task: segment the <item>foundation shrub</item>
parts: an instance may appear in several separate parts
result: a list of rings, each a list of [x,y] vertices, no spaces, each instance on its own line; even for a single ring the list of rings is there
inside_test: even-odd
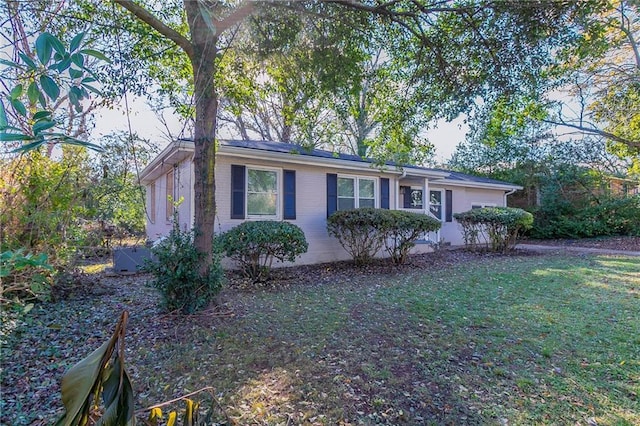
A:
[[[223,254],[237,262],[243,272],[256,282],[268,280],[274,260],[294,262],[298,256],[306,252],[309,247],[303,231],[297,226],[288,222],[268,221],[247,221],[217,236],[216,241],[217,246]]]

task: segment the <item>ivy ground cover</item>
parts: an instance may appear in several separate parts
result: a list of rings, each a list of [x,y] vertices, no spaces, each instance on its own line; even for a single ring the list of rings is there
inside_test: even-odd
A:
[[[73,296],[68,300],[37,306],[3,338],[1,424],[48,424],[60,411],[59,381],[65,369],[101,344],[109,335],[121,310],[130,310],[127,361],[140,409],[206,387],[214,388],[211,395],[201,394],[205,407],[212,407],[220,424],[344,424],[570,424],[627,425],[640,424],[640,258],[619,256],[537,255],[488,256],[461,252],[444,252],[412,258],[410,264],[400,267],[377,265],[361,270],[344,264],[301,267],[277,271],[271,284],[256,290],[233,278],[217,309],[195,316],[165,315],[158,310],[156,292],[145,284],[145,276],[94,279],[95,290]]]

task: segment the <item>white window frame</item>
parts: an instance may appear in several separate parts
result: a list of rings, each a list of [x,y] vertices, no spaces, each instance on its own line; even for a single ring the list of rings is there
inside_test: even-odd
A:
[[[495,207],[498,205],[495,203],[477,202],[472,202],[471,205],[471,209],[474,209],[477,205],[478,207],[476,208]]]
[[[440,218],[437,219],[441,222],[444,222],[446,217],[446,211],[445,213],[446,205],[444,194],[446,190],[440,189],[429,188],[428,207],[428,211],[433,217],[437,217],[431,212],[431,206],[436,204],[431,204],[431,192],[440,192]],[[424,193],[423,195],[423,204],[424,202]]]
[[[354,179],[354,208],[360,208],[359,204],[360,200],[359,191],[360,193],[360,180],[366,180],[373,181],[374,185],[373,192],[374,208],[379,208],[380,203],[379,190],[379,183],[378,178],[374,177],[363,176],[355,175],[347,175],[339,174],[336,179]],[[338,201],[336,207],[339,212],[339,199],[341,198],[339,194],[337,194]]]
[[[281,209],[283,189],[282,174],[282,169],[270,167],[251,165],[245,165],[245,175],[244,200],[246,212],[246,219],[253,220],[281,220]],[[249,195],[249,171],[251,170],[264,171],[276,173],[276,215],[253,215],[249,213],[249,205],[248,201]]]

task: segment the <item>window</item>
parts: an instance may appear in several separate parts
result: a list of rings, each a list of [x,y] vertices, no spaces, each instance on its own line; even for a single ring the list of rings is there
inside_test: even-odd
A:
[[[400,188],[403,198],[403,208],[408,209],[423,209],[423,189],[413,188],[409,186],[401,186]]]
[[[156,219],[156,183],[152,182],[149,188],[149,195],[150,203],[149,201],[150,208],[149,215],[149,219],[151,223],[155,223]]]
[[[478,209],[488,207],[494,207],[497,205],[494,203],[472,203],[472,209]]]
[[[434,216],[440,220],[442,220],[442,191],[438,190],[430,190],[430,211]]]
[[[279,173],[277,170],[263,169],[247,168],[247,189],[246,193],[247,201],[247,215],[255,217],[276,217],[278,214],[278,177]]]
[[[174,204],[175,200],[174,187],[174,170],[172,169],[166,176],[166,222],[171,222],[172,221],[175,208]]]
[[[376,200],[375,179],[354,177],[338,177],[337,182],[337,210],[347,210],[356,208],[371,207],[376,207]]]

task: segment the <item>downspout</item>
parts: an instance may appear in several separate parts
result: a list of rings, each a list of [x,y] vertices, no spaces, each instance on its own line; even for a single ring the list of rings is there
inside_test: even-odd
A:
[[[504,197],[504,207],[507,207],[507,197],[512,194],[516,192],[518,190],[516,189],[512,189],[512,190],[505,192]]]

